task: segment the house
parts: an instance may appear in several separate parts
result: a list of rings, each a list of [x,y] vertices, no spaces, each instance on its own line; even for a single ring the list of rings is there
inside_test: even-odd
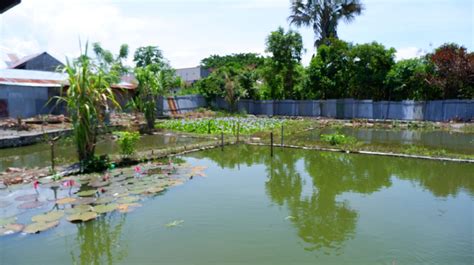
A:
[[[0,69],[0,118],[10,118],[27,118],[42,114],[64,114],[64,107],[60,105],[56,106],[55,102],[49,99],[59,95],[62,87],[67,88],[67,82],[68,76],[64,73],[31,70],[15,69]],[[123,79],[120,83],[111,85],[115,95],[120,104],[124,106],[133,94],[136,88],[136,84]]]
[[[39,54],[30,55],[20,59],[16,58],[16,56],[9,54],[10,62],[6,62],[9,69],[37,70],[38,71],[49,71],[53,72],[64,67],[64,64],[46,52],[38,53]]]
[[[187,68],[176,69],[176,75],[182,78],[184,82],[188,83],[186,84],[191,84],[199,80],[208,76],[209,76],[210,72],[209,70],[200,66],[195,67]]]

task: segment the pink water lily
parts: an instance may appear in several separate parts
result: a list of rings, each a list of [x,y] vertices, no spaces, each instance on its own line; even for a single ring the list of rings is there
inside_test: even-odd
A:
[[[141,168],[138,166],[137,165],[134,169],[136,173],[141,173]]]
[[[39,181],[37,180],[36,179],[33,183],[33,188],[35,189],[36,193],[40,193],[38,191],[39,184]]]

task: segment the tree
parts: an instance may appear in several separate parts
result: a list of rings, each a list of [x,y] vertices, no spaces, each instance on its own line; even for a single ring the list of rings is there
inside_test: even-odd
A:
[[[202,60],[201,62],[201,66],[207,69],[213,70],[217,69],[221,67],[230,67],[242,69],[248,67],[253,68],[257,68],[263,65],[264,61],[263,57],[255,53],[237,53],[239,54],[224,55],[226,56],[213,55]]]
[[[393,65],[386,78],[385,83],[389,91],[388,99],[393,100],[421,100],[438,98],[439,92],[434,88],[428,84],[426,77],[427,77],[428,65],[424,58],[414,58],[412,59],[402,60]]]
[[[384,82],[389,71],[395,63],[394,59],[396,50],[392,48],[387,49],[381,44],[374,42],[371,43],[356,45],[350,50],[349,55],[350,78],[349,87],[350,96],[359,99],[388,100],[389,96],[389,92]]]
[[[168,63],[164,57],[162,52],[159,48],[158,46],[147,46],[145,47],[141,47],[136,50],[134,56],[134,62],[136,63],[136,67],[142,67],[151,66],[150,70],[154,71],[158,71],[155,68],[161,69],[164,65],[168,65]]]
[[[135,70],[135,76],[138,82],[137,92],[135,97],[131,101],[132,107],[136,110],[143,113],[147,122],[147,127],[149,131],[153,130],[156,118],[156,106],[157,98],[163,91],[163,87],[158,75],[152,70],[152,66],[147,66],[145,67],[137,67]]]
[[[474,52],[468,53],[465,47],[454,44],[445,44],[436,49],[434,53],[427,56],[432,66],[432,72],[429,78],[429,81],[431,85],[439,88],[442,92],[442,98],[447,99],[461,98],[470,99],[474,98]]]
[[[129,53],[129,49],[127,44],[122,44],[119,51],[118,55],[114,56],[110,51],[103,48],[97,41],[96,43],[93,43],[93,50],[96,56],[96,60],[99,67],[105,73],[109,83],[118,83],[123,75],[129,73],[129,67],[125,66],[124,62],[127,58]]]
[[[78,59],[71,62],[68,59],[64,71],[68,77],[68,85],[66,94],[57,97],[58,102],[65,102],[72,121],[74,136],[80,162],[89,161],[94,157],[99,125],[104,121],[104,110],[110,102],[113,105],[120,107],[116,100],[102,69],[93,62],[87,55],[87,43],[85,51]]]
[[[361,14],[364,8],[359,0],[293,0],[291,4],[291,14],[288,18],[290,22],[298,27],[304,26],[307,27],[312,27],[315,35],[315,48],[325,43],[330,45],[330,38],[338,38],[337,29],[339,22],[341,19],[347,22],[352,22],[356,16]]]
[[[309,99],[333,99],[349,97],[349,89],[348,91],[350,75],[349,68],[349,52],[352,46],[351,44],[337,39],[331,39],[331,45],[324,44],[319,47],[317,55],[313,57],[307,70],[308,77],[304,89],[304,98]]]
[[[295,87],[301,84],[301,71],[299,71],[300,63],[303,52],[303,44],[301,35],[297,32],[290,30],[286,33],[283,28],[279,27],[277,31],[272,32],[266,39],[266,52],[272,53],[272,57],[266,60],[265,65],[264,77],[270,91],[269,95],[271,99],[278,99],[293,98],[295,95]]]

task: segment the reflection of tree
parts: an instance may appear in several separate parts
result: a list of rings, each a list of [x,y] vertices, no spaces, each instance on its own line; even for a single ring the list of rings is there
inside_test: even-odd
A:
[[[396,158],[311,151],[288,149],[277,149],[272,160],[269,155],[268,148],[243,145],[239,147],[226,147],[226,151],[211,150],[194,155],[199,158],[210,158],[222,167],[234,168],[241,164],[262,164],[266,165],[268,179],[265,185],[267,194],[274,203],[281,206],[286,205],[292,217],[291,221],[298,231],[298,236],[309,245],[305,249],[312,250],[327,250],[338,249],[354,234],[358,214],[347,202],[338,200],[338,196],[348,192],[367,194],[373,193],[392,185],[391,180],[392,176],[413,181],[428,189],[436,196],[456,195],[462,189],[466,189],[473,193],[474,185],[466,172],[472,172],[472,165],[448,164],[436,162]],[[302,192],[305,180],[297,169],[296,162],[303,159],[305,170],[312,182],[312,193],[306,197]]]
[[[119,245],[124,243],[121,240],[122,230],[126,216],[122,215],[116,218],[112,217],[111,214],[86,223],[77,224],[78,231],[76,240],[79,247],[71,250],[72,264],[90,265],[91,264],[114,264],[121,261],[127,255],[126,248]],[[80,251],[77,255],[76,251]]]

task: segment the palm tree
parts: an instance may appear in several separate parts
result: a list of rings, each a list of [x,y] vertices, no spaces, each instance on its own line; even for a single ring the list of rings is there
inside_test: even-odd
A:
[[[359,16],[364,8],[360,0],[293,0],[291,6],[291,14],[289,17],[290,24],[294,24],[298,27],[305,26],[312,26],[314,32],[316,37],[315,47],[319,47],[321,44],[328,43],[328,38],[338,38],[337,31],[337,27],[340,20],[342,19],[346,22],[352,22],[358,14]]]

